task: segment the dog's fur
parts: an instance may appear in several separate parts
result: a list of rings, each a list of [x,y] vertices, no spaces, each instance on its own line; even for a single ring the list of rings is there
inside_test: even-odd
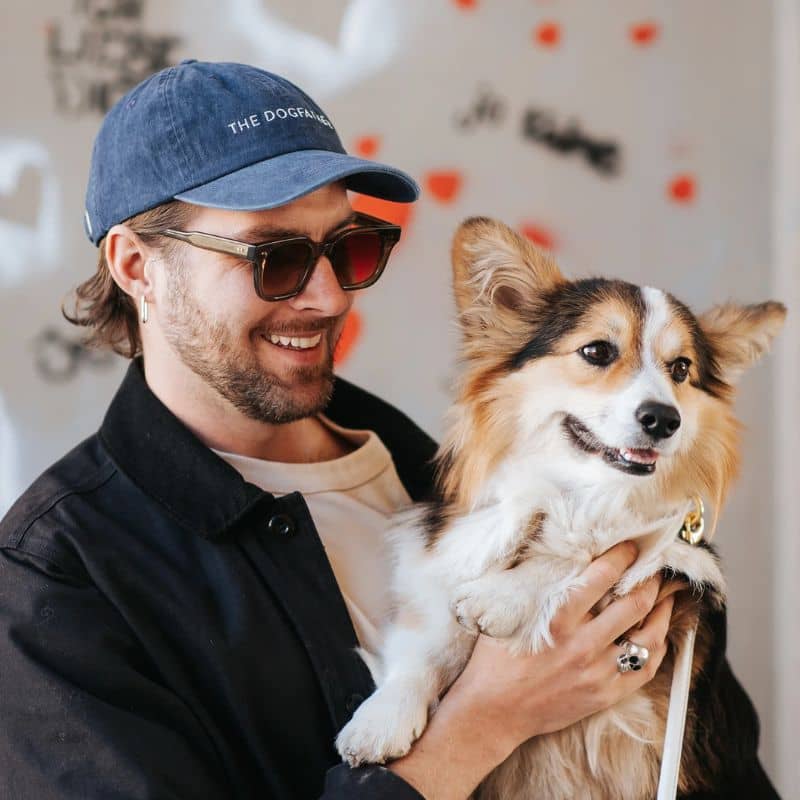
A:
[[[690,546],[676,535],[695,494],[711,500],[717,516],[737,467],[738,424],[732,412],[732,386],[738,375],[764,352],[781,325],[786,311],[780,303],[720,306],[698,317],[673,297],[658,290],[607,279],[566,280],[552,260],[501,223],[477,217],[466,221],[456,234],[453,249],[454,287],[463,337],[461,381],[438,456],[438,497],[402,515],[393,531],[395,619],[387,629],[380,657],[370,664],[378,687],[336,739],[340,754],[352,764],[385,761],[405,754],[424,728],[437,700],[463,669],[479,632],[505,639],[513,652],[538,651],[552,644],[550,624],[591,560],[624,538],[637,538],[641,554],[614,590],[622,596],[657,572],[683,578],[692,591],[677,595],[669,636],[670,648],[655,678],[622,702],[565,729],[529,740],[488,776],[475,793],[479,798],[652,798],[656,793],[676,644],[700,619],[692,676],[702,670],[712,643],[702,609],[723,607],[726,585],[712,546]],[[679,791],[702,790],[713,771],[713,752],[685,746]],[[680,426],[672,435],[654,438],[637,418],[644,402],[665,405],[680,413]],[[587,344],[612,342],[615,356],[607,366],[589,362]],[[692,361],[685,381],[674,364],[681,357]],[[690,707],[685,741],[694,741],[695,718]]]

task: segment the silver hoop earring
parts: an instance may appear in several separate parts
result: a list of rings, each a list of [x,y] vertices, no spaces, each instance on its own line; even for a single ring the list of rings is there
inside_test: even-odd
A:
[[[144,296],[145,295],[141,296],[140,309],[141,321],[143,324],[147,323],[149,316],[149,306]]]

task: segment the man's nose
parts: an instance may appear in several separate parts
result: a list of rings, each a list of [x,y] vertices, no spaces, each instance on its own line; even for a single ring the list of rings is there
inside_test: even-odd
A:
[[[353,299],[341,287],[328,257],[322,255],[312,269],[312,273],[302,292],[288,301],[298,310],[316,310],[327,316],[337,316],[347,311]]]
[[[635,413],[636,419],[641,425],[644,432],[656,439],[665,439],[671,437],[680,426],[681,422],[680,414],[674,406],[651,401],[641,404]]]

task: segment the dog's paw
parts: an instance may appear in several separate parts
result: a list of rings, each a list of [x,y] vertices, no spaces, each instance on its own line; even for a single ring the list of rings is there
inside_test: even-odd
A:
[[[428,711],[426,702],[382,688],[370,697],[359,707],[351,720],[337,736],[336,747],[341,757],[352,767],[368,764],[382,764],[407,754],[426,726]]]
[[[489,574],[461,585],[451,606],[454,615],[459,624],[471,633],[476,634],[482,633],[494,638],[509,638],[518,630],[523,621],[529,614],[529,610],[523,601],[524,594],[516,591],[505,574]]]
[[[727,595],[726,580],[721,570],[718,556],[711,550],[677,541],[666,550],[664,560],[665,564],[663,570],[666,578],[674,577],[688,581],[690,590],[695,598],[705,597],[712,606],[719,608],[725,605]]]

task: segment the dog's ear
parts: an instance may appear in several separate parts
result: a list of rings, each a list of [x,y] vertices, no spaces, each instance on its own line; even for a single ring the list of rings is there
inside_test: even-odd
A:
[[[713,307],[698,318],[700,326],[711,346],[725,383],[734,384],[743,372],[768,351],[773,340],[782,327],[786,314],[786,307],[779,302],[768,301],[759,304],[743,305],[728,303]]]
[[[453,243],[452,254],[454,292],[458,311],[486,309],[519,311],[533,304],[544,294],[565,281],[554,261],[545,253],[503,223],[485,217],[474,217],[464,221],[456,232]]]

